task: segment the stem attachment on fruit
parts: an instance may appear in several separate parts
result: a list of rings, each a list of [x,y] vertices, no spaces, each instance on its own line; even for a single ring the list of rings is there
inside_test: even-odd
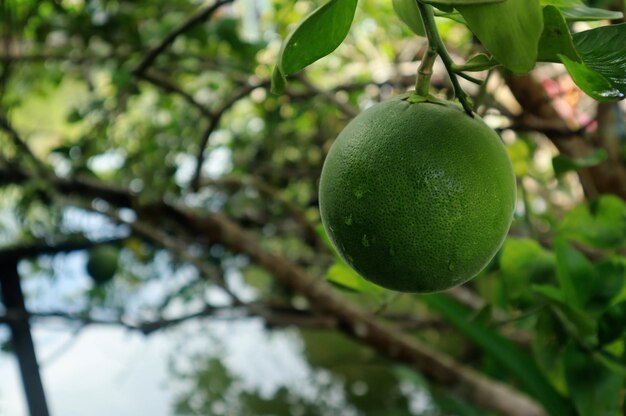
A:
[[[418,8],[420,12],[428,41],[428,49],[423,59],[418,72],[418,79],[416,88],[418,95],[424,95],[423,90],[428,90],[428,85],[424,86],[424,82],[430,82],[430,74],[432,74],[432,67],[434,60],[429,54],[431,50],[440,56],[447,71],[453,87],[453,91],[455,96],[459,101],[467,114],[473,117],[472,105],[470,97],[461,87],[453,67],[454,63],[447,50],[440,36],[434,18],[433,7],[418,0],[416,0]],[[422,76],[422,71],[426,71],[426,75]],[[428,81],[423,80],[427,75]]]
[[[422,58],[418,71],[416,83],[416,93],[421,96],[425,97],[429,97],[430,82],[433,71],[433,66],[438,55],[436,49],[429,40],[428,43],[427,48]]]

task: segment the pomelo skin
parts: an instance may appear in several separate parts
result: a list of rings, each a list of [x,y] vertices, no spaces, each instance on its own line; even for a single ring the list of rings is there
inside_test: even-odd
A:
[[[499,136],[476,115],[472,118],[453,104],[434,100],[430,102],[413,94],[406,94],[375,105],[352,120],[340,134],[331,148],[323,166],[319,194],[321,216],[325,229],[337,251],[345,261],[367,280],[389,289],[406,292],[431,292],[444,290],[463,283],[475,276],[488,264],[503,243],[511,223],[516,199],[516,186],[513,168]]]

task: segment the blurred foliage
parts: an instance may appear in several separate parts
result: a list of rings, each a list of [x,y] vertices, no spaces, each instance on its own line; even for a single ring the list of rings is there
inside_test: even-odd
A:
[[[365,282],[326,247],[315,243],[293,214],[293,207],[314,227],[318,223],[317,188],[322,162],[334,138],[351,117],[340,106],[360,110],[413,86],[418,54],[424,45],[394,14],[391,1],[361,1],[351,32],[335,53],[308,68],[304,77],[295,76],[282,96],[271,95],[267,89],[282,37],[321,1],[241,0],[222,8],[210,22],[194,26],[162,53],[149,70],[177,88],[164,88],[132,74],[146,53],[206,2],[182,0],[16,0],[2,3],[1,35],[11,40],[11,51],[1,48],[0,105],[38,156],[50,164],[57,175],[93,178],[137,192],[143,202],[164,198],[194,208],[220,211],[254,233],[263,247],[298,263],[313,275],[324,276],[347,293],[346,297],[384,316],[443,317],[447,326],[407,331],[484,373],[521,389],[549,408],[572,407],[582,416],[619,414],[626,372],[626,203],[613,195],[586,201],[575,170],[598,163],[606,154],[594,154],[587,160],[560,160],[547,136],[539,132],[517,132],[510,129],[511,99],[501,97],[502,79],[493,71],[488,89],[467,88],[476,98],[481,97],[486,121],[501,131],[519,181],[518,207],[510,235],[493,263],[466,287],[485,301],[480,310],[468,311],[446,294],[432,302],[420,296],[397,296]],[[245,388],[218,355],[193,356],[193,369],[172,371],[189,386],[176,401],[177,414],[288,414],[485,415],[449,392],[432,387],[416,373],[377,358],[372,351],[334,332],[309,329],[299,332],[303,358],[325,378],[310,381],[319,397],[312,399],[283,386],[270,397]],[[133,237],[123,242],[116,276],[107,286],[84,285],[61,301],[68,310],[141,320],[195,309],[220,291],[189,264]],[[95,241],[126,236],[129,232],[80,205],[48,200],[43,183],[10,184],[2,181],[0,191],[0,244],[7,245],[44,240],[51,243],[78,232]],[[255,301],[278,307],[306,309],[311,305],[274,281],[266,271],[221,246],[209,243],[193,251],[233,287]],[[456,57],[468,57],[476,46],[466,28],[451,20],[441,21],[440,31]],[[199,106],[215,111],[243,88],[253,85],[250,92],[227,109],[204,150],[199,148],[209,123]],[[49,256],[24,263],[25,279],[63,279]],[[0,161],[19,159],[17,150],[3,134]],[[195,191],[190,186],[199,153],[204,155],[200,190]],[[451,94],[446,79],[439,73],[432,80],[442,96]],[[593,103],[581,97],[572,107],[587,109]],[[592,7],[608,7],[616,2],[588,1]],[[335,395],[343,398],[336,407],[323,398]],[[414,405],[420,393],[428,405]],[[572,117],[571,123],[578,127],[586,121]],[[266,188],[255,186],[250,177],[262,182]],[[546,66],[547,78],[557,70]]]

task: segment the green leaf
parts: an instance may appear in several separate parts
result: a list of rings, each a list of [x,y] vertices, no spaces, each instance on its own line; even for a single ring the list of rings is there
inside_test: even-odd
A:
[[[82,115],[78,109],[74,109],[67,115],[66,120],[66,122],[71,124],[76,123],[83,120],[83,116]]]
[[[626,23],[621,24],[606,26],[574,34],[573,37],[575,46],[579,53],[585,65],[607,79],[613,88],[620,91],[622,100],[626,94]]]
[[[280,94],[284,93],[286,86],[286,81],[287,83],[285,76],[281,72],[278,67],[275,67],[272,73],[271,92],[275,94]]]
[[[626,379],[626,366],[623,361],[623,360],[604,350],[600,350],[593,353],[593,358],[601,364],[612,372],[620,375],[624,379]]]
[[[371,283],[362,277],[342,260],[331,266],[327,273],[327,280],[340,286],[360,293],[379,294],[385,292],[385,289]]]
[[[623,98],[623,94],[610,83],[604,76],[590,68],[584,64],[573,61],[566,56],[558,54],[559,57],[565,66],[568,72],[576,84],[588,95],[598,101],[604,101],[606,102],[618,100]]]
[[[453,9],[453,10],[448,12],[442,11],[435,11],[435,16],[438,17],[446,18],[457,22],[466,26],[467,26],[467,22],[466,21],[461,14]]]
[[[327,280],[349,289],[360,292],[361,285],[360,281],[362,278],[355,272],[345,264],[341,263],[337,263],[330,267],[327,273]]]
[[[445,5],[451,6],[464,5],[471,5],[488,4],[501,3],[506,0],[420,0],[422,3],[436,5],[436,6]]]
[[[358,0],[330,0],[307,16],[289,35],[283,44],[280,52],[277,67],[283,79],[287,76],[299,71],[314,62],[334,51],[343,41],[347,35],[353,20]],[[280,85],[273,85],[272,90],[281,91]],[[274,75],[272,80],[280,82],[280,77]]]
[[[425,31],[416,0],[393,0],[393,6],[394,10],[398,16],[413,32],[419,36],[425,36]]]
[[[565,216],[558,228],[558,233],[561,237],[574,240],[584,244],[603,249],[620,249],[626,247],[626,203],[618,197],[610,195],[605,195],[594,201],[577,206]]]
[[[586,303],[590,294],[590,288],[592,287],[594,278],[594,270],[590,261],[581,253],[573,248],[564,239],[557,239],[555,243],[555,250],[557,261],[557,276],[566,302],[578,308],[582,308]]]
[[[589,21],[606,20],[619,19],[623,17],[623,13],[596,8],[583,7],[565,8],[560,9],[568,21]]]
[[[594,151],[591,155],[585,157],[575,158],[571,158],[562,154],[557,156],[552,159],[552,163],[554,171],[557,176],[560,176],[569,171],[574,171],[595,166],[601,163],[606,159],[608,155],[605,149],[599,148]]]
[[[622,17],[622,13],[596,8],[588,7],[580,0],[541,0],[542,5],[552,5],[558,7],[568,21],[586,21],[605,20],[618,19]]]
[[[530,71],[535,66],[538,49],[538,43],[543,30],[543,17],[539,0],[508,0],[502,3],[475,5],[460,5],[456,7],[461,13],[467,22],[469,27],[485,47],[498,61],[515,73],[524,73]]]
[[[626,301],[623,301],[608,307],[600,317],[598,325],[598,338],[601,345],[609,344],[618,339],[626,336]]]
[[[490,69],[500,64],[494,59],[494,58],[483,53],[480,53],[473,56],[467,61],[461,65],[454,65],[454,69],[457,71],[467,72],[482,71]]]
[[[559,320],[551,310],[547,309],[539,312],[534,328],[531,346],[534,358],[538,365],[556,388],[560,391],[565,391],[565,384],[562,374],[562,361],[560,358],[563,345],[569,341],[569,335],[563,331]]]
[[[333,252],[335,260],[335,264],[331,266],[327,272],[326,277],[329,281],[340,286],[360,293],[379,294],[386,292],[386,290],[366,280],[348,265],[340,256],[332,244],[322,224],[319,224],[316,228],[317,233],[324,242],[327,247]]]
[[[602,310],[615,299],[619,296],[624,286],[626,279],[626,258],[622,257],[614,257],[596,264],[594,274],[595,278],[591,287],[589,299],[586,306],[588,310]]]
[[[426,302],[428,306],[435,310],[455,327],[494,359],[514,377],[518,380],[525,390],[543,404],[550,414],[559,415],[571,415],[572,411],[567,403],[553,387],[545,377],[532,359],[519,348],[483,323],[478,321],[470,321],[471,312],[445,294],[431,294],[419,298]]]
[[[612,372],[596,361],[591,353],[582,349],[572,342],[566,348],[563,355],[565,366],[565,375],[569,393],[580,416],[612,416],[617,414],[621,389],[623,381],[621,376]]]
[[[561,322],[566,331],[578,339],[580,342],[590,346],[597,344],[597,328],[594,320],[580,309],[572,305],[567,303],[563,294],[559,289],[553,286],[545,285],[533,285],[532,290],[546,299]]]
[[[581,59],[574,46],[573,39],[566,21],[559,9],[553,6],[547,6],[543,8],[544,28],[539,43],[537,60],[544,62],[561,62],[557,54],[562,54],[575,61],[580,62]]]
[[[516,299],[524,296],[528,296],[528,288],[530,284],[539,283],[554,275],[556,268],[555,256],[550,252],[542,248],[535,240],[529,239],[519,239],[509,238],[505,242],[500,252],[499,259],[500,271],[502,274],[504,283],[506,287],[507,296],[511,299]]]

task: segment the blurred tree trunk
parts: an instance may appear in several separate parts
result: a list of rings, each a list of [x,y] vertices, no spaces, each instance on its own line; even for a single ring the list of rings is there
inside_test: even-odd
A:
[[[38,365],[23,295],[18,272],[18,258],[0,260],[0,277],[1,299],[7,310],[7,315],[16,318],[9,321],[9,325],[11,332],[11,345],[17,358],[22,378],[23,385],[31,416],[49,416],[48,409]]]

